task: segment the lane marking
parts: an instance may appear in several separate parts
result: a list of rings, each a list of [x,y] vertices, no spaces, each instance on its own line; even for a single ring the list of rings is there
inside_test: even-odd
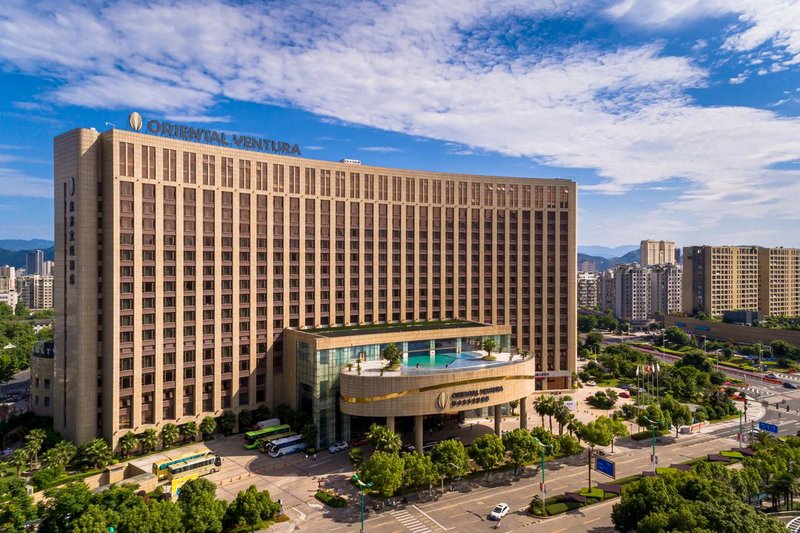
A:
[[[455,529],[453,528],[447,528],[443,526],[434,519],[429,515],[423,511],[418,507],[416,505],[412,505],[413,509],[414,508],[436,525],[445,531],[449,531],[451,529]]]

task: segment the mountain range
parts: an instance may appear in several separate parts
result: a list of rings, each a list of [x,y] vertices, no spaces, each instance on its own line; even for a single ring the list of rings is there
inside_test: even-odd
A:
[[[638,245],[636,248],[618,257],[612,257],[608,258],[603,256],[591,255],[584,253],[578,253],[577,260],[579,269],[581,261],[595,261],[597,272],[609,269],[618,264],[638,263],[640,259],[640,253]]]
[[[38,239],[22,240],[18,239],[5,239],[7,240],[0,239],[0,249],[8,251],[23,251],[39,249],[45,250],[54,246],[54,242],[52,240]]]
[[[26,255],[29,250],[40,249],[44,251],[44,261],[54,261],[54,245],[53,241],[39,239],[27,240],[0,240],[0,266],[9,265],[18,268],[25,268],[26,264]]]
[[[610,259],[620,257],[634,250],[639,250],[640,245],[623,245],[615,247],[610,247],[594,245],[583,245],[585,246],[578,245],[578,253],[593,256]]]

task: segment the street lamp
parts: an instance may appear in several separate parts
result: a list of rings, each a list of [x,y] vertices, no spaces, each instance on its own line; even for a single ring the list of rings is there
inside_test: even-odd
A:
[[[364,489],[372,487],[372,483],[364,483],[359,479],[358,474],[353,474],[352,479],[358,484],[361,497],[361,533],[364,533]]]
[[[533,439],[541,448],[541,468],[540,466],[541,474],[541,484],[540,488],[542,509],[544,512],[545,506],[546,495],[545,480],[545,448],[552,450],[552,445],[548,444],[543,444],[538,438],[534,436]]]
[[[444,487],[443,482],[446,475],[443,471],[440,478],[441,480],[441,490],[443,496],[444,494]],[[450,462],[445,465],[446,466],[450,466],[454,467],[457,471],[461,468],[459,466],[454,464],[455,463]]]
[[[649,424],[652,431],[652,456],[651,460],[653,463],[653,472],[655,475],[657,466],[656,443],[656,428],[660,426],[660,422],[655,422],[651,420],[645,415],[641,417]]]

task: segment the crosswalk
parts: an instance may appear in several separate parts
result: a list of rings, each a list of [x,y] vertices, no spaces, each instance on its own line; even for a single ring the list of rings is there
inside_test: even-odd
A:
[[[402,510],[397,510],[390,513],[392,517],[399,521],[403,526],[413,533],[433,533],[432,530],[420,521],[413,515],[404,509]]]
[[[788,530],[792,533],[796,533],[800,532],[800,517],[796,517],[791,520],[787,525]]]

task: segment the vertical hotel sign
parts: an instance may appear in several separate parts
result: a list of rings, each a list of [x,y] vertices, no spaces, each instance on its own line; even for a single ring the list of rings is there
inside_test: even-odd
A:
[[[70,176],[67,185],[68,190],[67,207],[65,215],[65,225],[67,228],[67,252],[68,278],[70,286],[75,284],[75,273],[76,267],[75,262],[75,226],[76,214],[74,197],[75,191],[75,180],[74,176]]]

